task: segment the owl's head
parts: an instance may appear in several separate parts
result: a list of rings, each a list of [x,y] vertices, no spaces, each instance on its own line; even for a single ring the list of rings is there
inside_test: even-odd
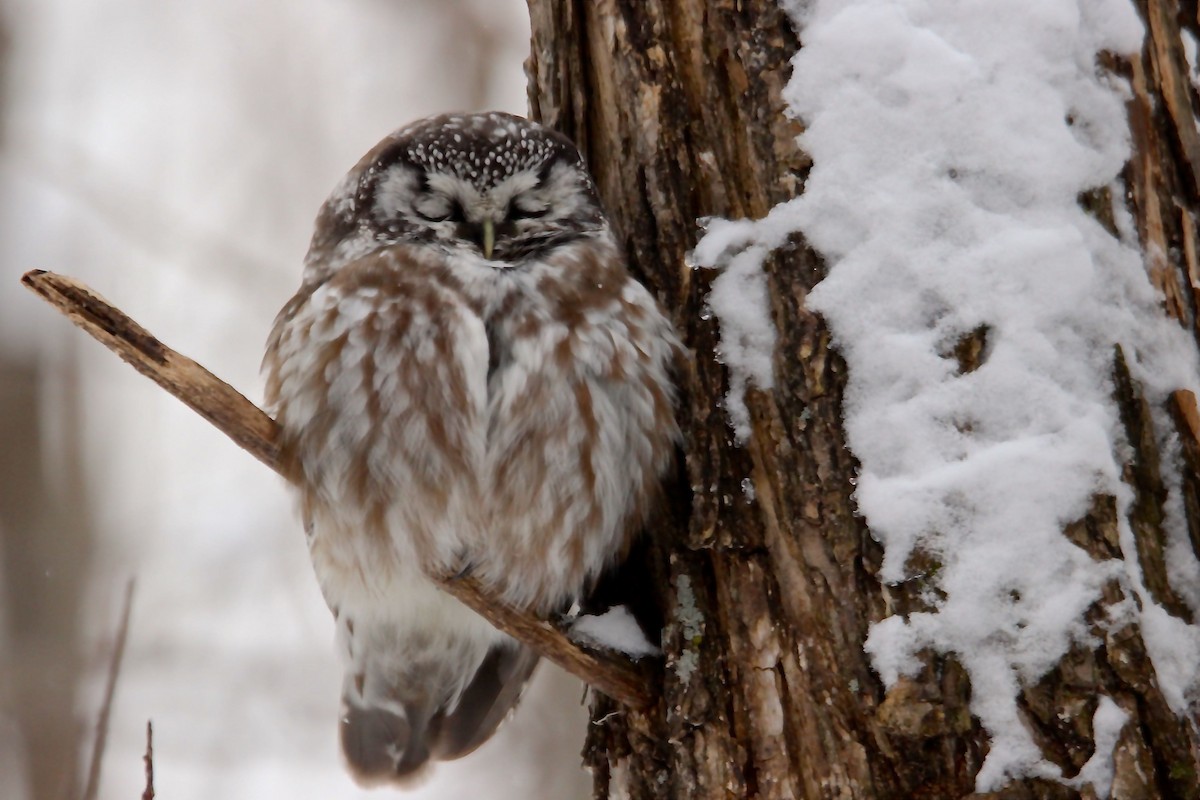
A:
[[[308,262],[330,270],[379,247],[402,242],[425,245],[486,261],[495,268],[516,267],[529,258],[542,258],[552,250],[589,236],[607,235],[608,226],[592,180],[576,147],[566,137],[526,119],[503,113],[445,115],[421,120],[397,131],[371,150],[336,188],[319,214]]]

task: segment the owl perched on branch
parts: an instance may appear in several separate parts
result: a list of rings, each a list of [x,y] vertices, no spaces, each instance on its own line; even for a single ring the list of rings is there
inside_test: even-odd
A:
[[[517,701],[538,657],[441,591],[426,576],[470,572],[508,604],[545,614],[566,610],[625,552],[653,502],[679,436],[670,372],[683,347],[650,293],[630,276],[578,150],[563,136],[517,116],[491,113],[435,117],[417,122],[385,138],[352,169],[320,210],[299,290],[279,313],[264,360],[268,403],[283,431],[282,445],[299,491],[314,569],[334,617],[346,662],[340,734],[345,757],[359,782],[404,781],[428,762],[465,756],[489,737]]]

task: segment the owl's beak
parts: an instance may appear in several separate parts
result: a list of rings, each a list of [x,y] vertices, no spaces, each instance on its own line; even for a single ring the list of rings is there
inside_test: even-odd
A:
[[[482,226],[482,250],[485,258],[490,260],[493,252],[495,241],[495,225],[492,219],[484,219],[481,224]]]

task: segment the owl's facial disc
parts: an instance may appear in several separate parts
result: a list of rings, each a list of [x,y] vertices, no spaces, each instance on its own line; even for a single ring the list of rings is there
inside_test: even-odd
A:
[[[504,267],[600,228],[601,220],[588,185],[579,181],[579,171],[561,160],[551,160],[536,169],[527,169],[492,183],[469,180],[450,172],[429,170],[401,162],[386,169],[377,184],[375,210],[376,224],[391,237],[436,244],[453,251],[469,252]]]
[[[451,114],[420,120],[391,134],[369,151],[339,183],[320,211],[306,260],[305,280],[314,284],[330,276],[338,267],[379,249],[400,243],[433,249],[497,269],[520,268],[574,243],[611,235],[592,179],[578,150],[567,138],[534,122],[500,112],[476,114]]]
[[[484,260],[494,267],[517,267],[530,258],[539,258],[567,243],[608,230],[592,181],[575,146],[560,135],[527,120],[498,112],[472,115],[452,115],[420,121],[386,139],[364,164],[360,194],[371,217],[367,223],[377,243],[409,241]]]

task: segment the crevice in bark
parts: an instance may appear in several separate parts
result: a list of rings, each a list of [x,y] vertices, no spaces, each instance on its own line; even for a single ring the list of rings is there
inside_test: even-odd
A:
[[[1200,436],[1200,416],[1195,395],[1189,391],[1181,390],[1174,394],[1168,404],[1168,410],[1179,437],[1183,462],[1181,490],[1188,535],[1193,554],[1200,558]]]
[[[1193,615],[1169,584],[1165,556],[1164,506],[1167,492],[1162,480],[1157,441],[1149,404],[1132,378],[1122,349],[1118,346],[1114,360],[1115,397],[1128,440],[1133,449],[1133,456],[1125,466],[1123,480],[1135,490],[1129,521],[1134,533],[1143,579],[1154,600],[1176,616],[1191,623]]]

